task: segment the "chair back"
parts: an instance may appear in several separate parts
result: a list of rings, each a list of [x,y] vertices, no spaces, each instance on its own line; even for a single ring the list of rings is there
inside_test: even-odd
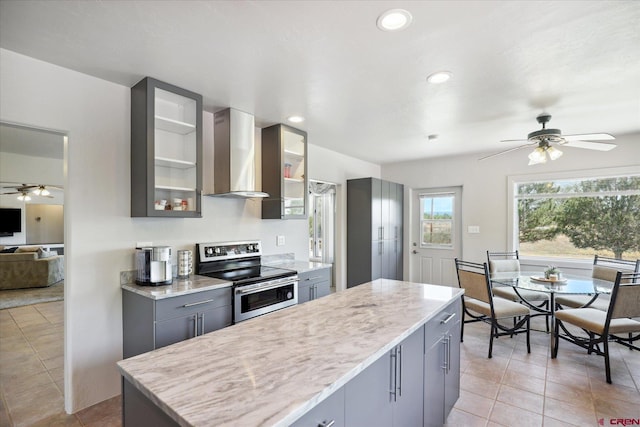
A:
[[[635,318],[640,317],[640,273],[626,273],[618,272],[615,281],[611,296],[611,300],[607,317],[607,322],[611,319],[628,318]]]
[[[519,254],[518,251],[508,252],[495,252],[487,251],[487,256],[489,271],[490,273],[513,272],[520,272]]]
[[[465,297],[472,298],[484,302],[488,304],[492,304],[491,297],[491,285],[487,278],[488,272],[486,263],[481,264],[463,261],[456,258],[455,261],[458,278],[459,287],[465,289]]]
[[[640,272],[640,260],[634,260],[636,261],[611,258],[595,255],[593,264],[592,277],[595,278],[612,282],[616,281],[616,276],[618,271],[625,273]]]

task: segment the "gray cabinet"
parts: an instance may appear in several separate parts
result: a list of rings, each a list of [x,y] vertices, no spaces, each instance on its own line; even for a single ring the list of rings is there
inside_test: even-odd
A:
[[[292,424],[292,427],[342,427],[346,426],[344,418],[345,403],[344,399],[345,395],[343,386]]]
[[[279,124],[262,129],[262,190],[270,195],[262,201],[262,219],[284,219],[307,218],[307,201],[308,189],[307,166],[307,133],[282,124]]]
[[[383,427],[396,426],[401,427],[422,425],[423,417],[423,359],[424,329],[420,328],[346,384],[345,389],[345,424],[349,426],[378,426]]]
[[[424,384],[424,425],[430,427],[442,426],[458,398],[460,391],[460,354],[461,304],[459,300],[451,304],[425,326]]]
[[[229,326],[232,322],[232,302],[231,287],[156,300],[123,289],[122,301],[123,307],[123,357],[127,358]]]
[[[298,273],[299,280],[298,289],[298,304],[302,303],[329,295],[331,286],[331,267],[327,267],[310,271]]]
[[[347,287],[351,287],[380,278],[403,280],[403,209],[404,189],[403,185],[373,178],[347,180]]]
[[[202,96],[169,84],[147,77],[131,88],[131,217],[201,217],[202,163]]]

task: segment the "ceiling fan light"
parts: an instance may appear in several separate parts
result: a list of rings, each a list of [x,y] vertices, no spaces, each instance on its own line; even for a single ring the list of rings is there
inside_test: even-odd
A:
[[[24,193],[17,197],[18,200],[23,201],[30,201],[31,199],[31,198],[28,194]]]
[[[546,163],[547,159],[545,154],[545,150],[541,147],[537,147],[530,153],[528,157],[530,161],[529,164],[530,165],[538,164],[542,163]]]
[[[552,146],[547,149],[547,153],[548,153],[551,160],[555,160],[557,159],[563,155],[563,152],[560,150],[555,148],[555,147]]]

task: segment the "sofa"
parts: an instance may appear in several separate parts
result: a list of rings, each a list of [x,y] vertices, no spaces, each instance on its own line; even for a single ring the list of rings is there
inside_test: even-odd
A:
[[[47,287],[64,279],[64,256],[59,255],[43,250],[43,248],[37,247],[29,247],[19,248],[14,252],[4,253],[0,252],[0,290],[27,288]]]

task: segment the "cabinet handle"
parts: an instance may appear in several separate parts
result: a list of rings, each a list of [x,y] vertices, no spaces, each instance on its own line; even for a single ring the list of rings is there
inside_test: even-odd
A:
[[[399,347],[399,351],[398,362],[399,366],[398,385],[399,383],[398,389],[398,393],[401,398],[402,394],[402,372],[403,358],[402,360],[403,347],[401,344]]]
[[[205,326],[204,312],[200,314],[201,318],[201,335],[204,335],[205,333],[204,325]]]
[[[194,315],[194,335],[192,336],[196,337],[198,336],[197,329],[197,325],[198,317],[197,315],[198,314]]]
[[[318,424],[318,427],[331,427],[335,424],[335,420],[330,420],[332,421],[324,421]]]
[[[310,277],[303,280],[307,281],[319,279],[323,278],[321,277],[323,276],[316,276],[314,277]]]
[[[448,341],[448,361],[447,365],[448,369],[447,373],[449,373],[451,368],[451,346],[452,336],[453,335],[449,334]]]
[[[456,313],[455,312],[451,314],[445,319],[440,321],[440,324],[446,324],[455,317]]]
[[[445,336],[443,339],[444,349],[444,364],[442,367],[445,373],[449,372],[448,371],[448,340]]]
[[[309,288],[309,300],[313,300],[313,288],[311,285]]]
[[[396,361],[397,356],[396,353],[396,347],[391,351],[390,358],[390,400],[396,401],[396,390],[395,381],[397,364]]]
[[[379,250],[378,254],[381,255],[384,253],[384,242],[382,241],[380,241],[378,245],[378,250]]]
[[[382,227],[378,227],[378,239],[381,240],[383,239],[383,227],[381,226]]]
[[[198,302],[185,304],[182,306],[183,308],[195,306],[212,302],[215,300],[213,299],[210,299],[206,300]]]

